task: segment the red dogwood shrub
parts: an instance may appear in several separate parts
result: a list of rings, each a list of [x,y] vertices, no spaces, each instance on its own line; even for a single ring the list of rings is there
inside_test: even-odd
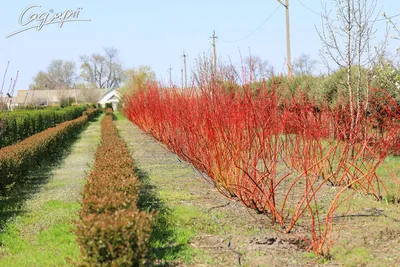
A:
[[[222,86],[214,85],[209,92],[167,90],[151,85],[126,99],[125,108],[126,116],[143,130],[151,134],[179,156],[193,165],[212,179],[218,191],[226,196],[239,198],[243,204],[269,216],[273,225],[277,225],[286,232],[290,233],[301,217],[307,216],[310,226],[310,235],[302,238],[309,242],[311,249],[320,254],[328,254],[332,240],[333,214],[348,196],[343,194],[351,189],[359,190],[380,199],[385,192],[385,186],[376,173],[377,169],[394,146],[399,135],[399,117],[398,106],[388,97],[384,103],[377,101],[370,104],[371,113],[360,116],[353,129],[349,128],[350,122],[347,108],[344,103],[341,108],[334,109],[316,104],[304,93],[300,91],[289,98],[283,92],[286,88],[273,86],[269,88],[262,83],[255,93],[247,86],[243,86],[241,90],[228,93]],[[328,196],[323,195],[329,185],[337,187],[335,194]],[[323,197],[330,198],[329,205],[320,210],[320,202]],[[379,123],[379,132],[373,125]],[[377,95],[382,94],[376,90]]]

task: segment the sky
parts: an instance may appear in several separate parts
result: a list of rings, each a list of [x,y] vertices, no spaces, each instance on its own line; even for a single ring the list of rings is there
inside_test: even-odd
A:
[[[124,68],[129,68],[150,65],[159,79],[167,80],[168,70],[171,64],[173,81],[180,85],[183,50],[188,56],[189,67],[198,55],[211,50],[210,37],[215,29],[218,38],[216,44],[218,56],[225,61],[231,60],[234,65],[241,65],[241,59],[251,54],[269,61],[278,73],[285,71],[286,46],[285,21],[285,8],[279,4],[277,0],[197,0],[193,1],[175,0],[164,1],[158,0],[137,1],[63,0],[55,1],[33,0],[14,0],[5,2],[0,10],[0,77],[4,73],[8,60],[10,63],[6,83],[19,71],[19,76],[16,89],[28,89],[34,76],[40,71],[46,69],[52,59],[75,60],[78,72],[80,64],[79,56],[102,52],[104,47],[113,47],[117,49]],[[310,55],[312,59],[320,61],[319,54],[321,43],[316,28],[321,28],[321,19],[318,14],[322,11],[322,3],[331,7],[331,0],[290,0],[291,46],[292,60],[304,53]],[[27,23],[30,15],[53,11],[52,14],[80,8],[79,18],[86,21],[64,23],[61,28],[56,24],[45,25],[39,30],[31,29],[6,38],[7,35],[22,28],[19,19],[24,10],[31,6],[41,6],[29,8],[23,17],[23,23]],[[400,0],[378,0],[377,12],[385,12],[389,16],[400,14]],[[386,26],[385,20],[376,24],[378,31],[376,40],[380,39]],[[394,51],[400,42],[392,40],[389,45],[389,50]],[[324,65],[317,65],[319,71],[324,71]],[[33,21],[26,26],[34,26],[38,23]],[[400,16],[392,20],[400,22]]]

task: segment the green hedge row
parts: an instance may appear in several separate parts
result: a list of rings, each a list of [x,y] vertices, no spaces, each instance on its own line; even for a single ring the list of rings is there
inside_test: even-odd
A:
[[[56,125],[63,122],[75,119],[81,116],[86,109],[86,106],[82,105],[83,106],[75,106],[67,107],[62,109],[58,108],[51,108],[40,110],[17,110],[0,116],[0,148],[8,146],[16,143]]]
[[[49,159],[60,152],[60,148],[64,147],[71,138],[77,135],[89,119],[87,114],[76,119],[64,122],[25,139],[17,144],[5,147],[0,150],[0,192],[4,195],[9,189],[13,185],[22,181],[25,174],[31,170],[37,167],[40,162],[45,159]]]
[[[89,120],[91,121],[95,118],[101,113],[102,113],[102,110],[100,109],[94,108],[90,108],[82,113],[84,114],[82,115],[87,115]]]
[[[140,182],[134,173],[134,164],[124,141],[119,137],[110,112],[107,113],[102,122],[102,138],[101,143],[96,152],[94,167],[90,175],[86,178],[87,182],[84,188],[82,207],[79,214],[80,219],[77,223],[76,233],[78,242],[81,248],[82,257],[84,261],[83,266],[143,266],[147,263],[149,243],[152,226],[152,214],[139,211],[137,207],[138,195],[140,188]]]

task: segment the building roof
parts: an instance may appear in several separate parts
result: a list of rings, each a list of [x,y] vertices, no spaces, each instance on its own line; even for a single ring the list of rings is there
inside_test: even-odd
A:
[[[109,89],[64,89],[60,90],[56,89],[57,90],[18,90],[16,98],[16,102],[20,105],[26,104],[27,105],[32,104],[49,105],[54,104],[58,104],[62,98],[76,98],[78,102],[96,102],[103,96],[111,90]]]
[[[121,94],[119,90],[115,89],[112,89],[108,91],[99,98],[98,102],[103,104],[107,102],[117,101],[118,102],[121,97]]]

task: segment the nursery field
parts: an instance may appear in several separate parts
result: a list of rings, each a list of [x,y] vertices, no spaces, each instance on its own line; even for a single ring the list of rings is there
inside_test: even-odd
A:
[[[75,119],[82,115],[82,112],[88,108],[82,105],[83,106],[73,106],[64,108],[54,107],[38,110],[17,110],[0,115],[0,120],[2,127],[0,138],[0,148],[16,143],[34,134],[38,133],[65,121]]]
[[[347,106],[331,107],[315,103],[304,94],[288,96],[282,88],[260,87],[257,92],[244,87],[240,90],[228,92],[216,86],[211,91],[185,92],[150,85],[145,89],[125,97],[124,110],[120,113],[108,108],[99,119],[100,109],[74,108],[74,115],[55,122],[55,113],[43,115],[38,111],[14,120],[19,126],[27,118],[29,125],[42,127],[0,149],[0,227],[0,266],[304,266],[395,266],[400,264],[400,214],[398,207],[400,196],[400,112],[398,104],[380,90],[371,88],[371,100],[366,114],[361,111],[367,108],[361,105],[353,119]]]
[[[117,126],[121,135],[127,142],[137,165],[136,169],[144,185],[141,200],[142,209],[159,211],[159,216],[153,230],[153,236],[151,242],[151,255],[157,266],[320,266],[395,266],[400,263],[400,239],[400,213],[397,206],[378,201],[360,194],[354,195],[346,218],[339,217],[334,221],[341,222],[341,236],[332,246],[332,259],[318,257],[299,241],[298,235],[308,234],[307,224],[300,222],[295,234],[288,235],[274,229],[266,216],[246,207],[236,198],[228,199],[218,193],[211,180],[180,159],[166,147],[131,123],[123,115],[118,115]],[[396,158],[390,162],[396,167],[400,160]],[[326,192],[332,194],[336,189],[327,187]]]
[[[399,250],[399,215],[396,209],[399,202],[400,183],[399,178],[400,112],[398,103],[382,90],[371,88],[368,106],[360,102],[356,108],[345,101],[334,107],[315,102],[300,90],[294,93],[283,87],[261,85],[255,90],[249,87],[229,91],[223,86],[211,84],[209,90],[195,91],[164,90],[153,84],[126,99],[125,115],[142,130],[151,135],[179,157],[199,171],[218,193],[230,200],[238,202],[263,217],[264,227],[278,234],[282,244],[288,242],[295,245],[297,251],[308,253],[320,261],[341,263],[347,265],[380,264],[388,266],[399,263],[395,252]]]
[[[80,259],[79,247],[76,241],[76,237],[71,230],[73,226],[73,220],[77,220],[77,214],[80,207],[81,193],[84,183],[83,177],[90,169],[96,147],[100,140],[100,120],[90,124],[71,147],[56,159],[30,173],[25,184],[17,189],[7,198],[2,199],[1,212],[1,227],[3,231],[0,237],[1,242],[0,255],[0,266],[66,266]]]

